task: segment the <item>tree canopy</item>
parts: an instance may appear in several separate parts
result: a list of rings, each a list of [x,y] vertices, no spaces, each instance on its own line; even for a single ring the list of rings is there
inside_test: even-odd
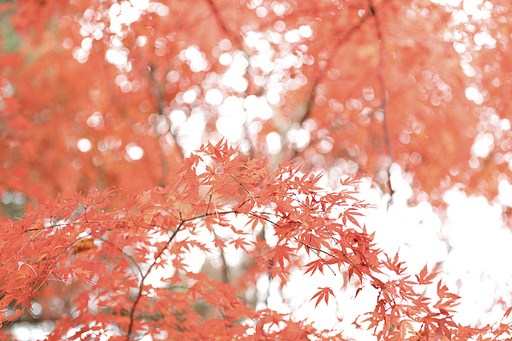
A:
[[[354,325],[371,329],[379,339],[454,339],[510,337],[506,320],[479,329],[459,325],[450,318],[458,299],[427,266],[419,274],[410,274],[398,256],[384,254],[363,225],[366,205],[357,194],[357,178],[367,178],[392,202],[396,186],[390,179],[391,167],[398,167],[413,189],[410,205],[425,201],[444,212],[443,194],[453,187],[502,206],[504,223],[510,226],[512,209],[500,200],[500,184],[511,183],[512,141],[509,96],[512,87],[511,10],[508,1],[346,0],[297,1],[237,0],[146,1],[68,1],[20,0],[0,3],[1,52],[0,57],[0,190],[3,194],[0,269],[0,305],[4,336],[8,326],[26,318],[34,301],[43,306],[40,318],[55,321],[49,340],[69,337],[93,339],[101,334],[124,340],[150,335],[155,339],[341,339],[332,331],[323,331],[268,309],[258,309],[248,294],[265,274],[285,287],[291,269],[303,269],[307,275],[326,270],[342,273],[340,288],[321,287],[311,295],[319,305],[347,286],[375,288],[378,297],[375,309]],[[192,249],[223,255],[226,247],[237,249],[246,261],[242,273],[230,279],[224,265],[220,279],[187,268],[187,256]],[[161,286],[145,280],[163,266],[170,269]],[[429,299],[421,293],[425,285],[436,281],[438,293]],[[331,190],[317,184],[323,172]]]

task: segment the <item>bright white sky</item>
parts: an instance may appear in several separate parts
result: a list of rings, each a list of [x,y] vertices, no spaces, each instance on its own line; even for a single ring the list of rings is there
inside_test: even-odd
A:
[[[459,192],[453,191],[446,194],[444,199],[449,203],[447,224],[443,225],[437,215],[433,213],[429,204],[423,203],[415,207],[408,207],[405,202],[412,192],[407,182],[396,175],[393,180],[398,187],[393,205],[387,210],[387,198],[382,198],[376,190],[367,189],[362,191],[361,196],[379,208],[370,210],[364,220],[370,232],[375,230],[377,245],[391,255],[399,250],[401,259],[407,262],[410,275],[419,272],[426,263],[431,270],[437,262],[442,262],[442,278],[452,292],[462,296],[462,302],[455,317],[456,322],[473,325],[499,322],[504,310],[498,307],[489,312],[497,295],[502,294],[509,298],[511,289],[508,283],[512,277],[512,247],[512,235],[509,230],[502,227],[501,216],[501,207],[491,207],[484,198],[468,198]],[[337,304],[321,305],[314,309],[314,302],[310,302],[297,311],[297,316],[314,319],[317,327],[328,328],[335,324],[338,317],[344,317],[344,321],[336,326],[348,331],[347,335],[359,340],[374,340],[368,332],[355,330],[351,324],[356,316],[373,308],[375,304],[375,290],[368,285],[354,300],[354,292],[342,294]],[[294,302],[309,301],[309,290],[304,289],[305,283],[313,290],[318,286],[326,286],[330,283],[334,289],[341,281],[326,270],[324,278],[318,277],[316,282],[304,276],[297,277],[297,290],[290,294],[296,297]],[[450,253],[442,239],[448,240],[451,246]],[[512,197],[512,189],[507,188],[508,197]]]

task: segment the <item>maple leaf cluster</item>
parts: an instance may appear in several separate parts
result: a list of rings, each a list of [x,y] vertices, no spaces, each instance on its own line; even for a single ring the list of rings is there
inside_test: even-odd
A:
[[[194,271],[186,264],[193,248],[207,255],[218,249],[233,247],[255,260],[249,276],[244,277],[244,288],[255,287],[257,279],[267,273],[283,287],[288,284],[291,268],[312,274],[326,267],[356,279],[360,286],[370,285],[378,292],[375,310],[361,317],[378,338],[392,340],[441,339],[463,340],[495,330],[463,327],[452,321],[452,314],[459,298],[438,281],[436,301],[418,293],[418,287],[431,284],[437,275],[437,271],[429,272],[426,267],[414,277],[407,275],[405,266],[397,256],[390,258],[377,248],[359,219],[367,205],[356,199],[348,189],[328,193],[318,186],[319,177],[312,174],[301,175],[298,165],[289,162],[281,163],[275,171],[270,170],[266,159],[244,161],[237,157],[237,150],[221,141],[216,145],[208,144],[185,160],[180,170],[165,188],[160,187],[120,200],[111,189],[102,192],[94,191],[85,196],[77,194],[72,199],[48,201],[17,222],[1,223],[3,241],[0,261],[2,326],[10,325],[42,297],[55,295],[65,289],[72,308],[57,318],[55,329],[48,335],[47,340],[59,340],[72,334],[79,338],[107,336],[112,340],[128,340],[150,335],[155,338],[187,340],[218,339],[343,339],[343,335],[329,331],[317,331],[314,327],[269,309],[255,310],[246,303],[243,288],[215,280],[206,274]],[[312,297],[317,306],[335,296],[334,288],[322,287]],[[214,312],[211,316],[202,316],[194,306],[200,300]],[[257,238],[259,228],[276,237],[273,244]],[[150,275],[160,268],[167,270],[158,281],[149,281]],[[304,265],[300,251],[305,252],[312,261]],[[509,332],[510,325],[500,324],[500,333]],[[353,185],[355,181],[345,180],[343,186]],[[44,309],[53,310],[49,301]],[[2,337],[6,338],[5,329],[1,329]]]
[[[283,286],[287,284],[291,267],[303,268],[316,272],[310,264],[303,266],[299,254],[304,249],[322,265],[346,268],[361,279],[378,268],[378,250],[372,248],[371,237],[357,227],[349,228],[338,220],[357,222],[357,211],[367,206],[351,197],[346,191],[325,194],[317,185],[319,177],[311,175],[298,176],[299,166],[288,162],[280,164],[276,171],[270,171],[265,159],[242,161],[236,156],[237,151],[224,143],[208,144],[200,152],[186,159],[181,169],[166,187],[139,193],[123,201],[115,196],[115,191],[91,192],[85,197],[77,194],[72,199],[47,201],[20,221],[2,224],[3,243],[0,266],[2,319],[4,326],[13,322],[40,297],[56,295],[59,290],[70,290],[72,310],[57,320],[55,329],[48,337],[49,341],[61,339],[72,330],[82,338],[86,335],[109,335],[110,339],[134,339],[142,334],[175,339],[266,339],[271,338],[302,339],[312,335],[324,337],[322,332],[268,309],[256,311],[244,303],[243,292],[229,283],[218,282],[201,273],[191,271],[186,261],[194,247],[207,255],[217,248],[222,251],[229,246],[242,251],[255,260],[251,273],[252,283],[245,283],[245,287],[256,286],[257,277],[269,272]],[[196,301],[204,301],[216,313],[206,320],[193,309]],[[256,238],[255,229],[272,230],[277,238],[275,246]],[[159,268],[166,268],[166,274],[156,283],[148,283],[148,276]],[[317,294],[327,302],[333,290]],[[240,227],[233,220],[245,218],[246,224]],[[345,208],[335,217],[331,216],[336,208]],[[223,229],[230,231],[224,238],[218,236]],[[76,207],[82,207],[81,214],[76,214]],[[206,233],[210,238],[198,238]]]

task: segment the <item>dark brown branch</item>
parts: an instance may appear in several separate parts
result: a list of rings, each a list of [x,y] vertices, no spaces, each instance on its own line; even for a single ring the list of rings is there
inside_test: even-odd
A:
[[[222,31],[231,41],[233,41],[236,48],[244,53],[248,60],[250,59],[251,55],[243,43],[243,39],[240,34],[233,32],[228,28],[226,23],[220,14],[216,4],[213,0],[206,0],[212,12],[214,17]],[[252,141],[248,129],[247,121],[243,126],[244,130],[244,134],[246,138],[249,143],[249,158],[251,159],[255,158],[255,148]],[[251,89],[253,83],[250,76],[250,71],[251,67],[249,62],[246,71],[246,79],[248,83],[247,89]],[[248,95],[246,91],[243,96],[244,98]]]
[[[385,63],[384,59],[385,55],[385,43],[384,41],[381,23],[377,12],[372,0],[369,0],[370,14],[374,17],[379,43],[379,58],[378,75],[380,86],[381,108],[383,116],[383,122],[382,122],[384,138],[384,142],[386,146],[386,150],[391,162],[387,169],[388,177],[388,184],[390,192],[390,199],[388,206],[392,203],[394,191],[391,185],[391,175],[390,170],[394,160],[387,121],[387,101],[385,81],[384,73]]]
[[[333,48],[330,50],[325,66],[320,68],[318,73],[312,85],[312,89],[308,98],[305,111],[299,119],[298,121],[301,125],[310,115],[314,104],[314,100],[316,96],[317,87],[323,80],[325,76],[327,71],[330,67],[333,59],[336,55],[340,46],[344,43],[349,40],[353,33],[360,29],[362,26],[371,15],[370,12],[362,17],[358,24],[349,29],[348,31],[339,38]]]
[[[139,286],[139,290],[137,295],[135,299],[131,310],[129,316],[130,323],[127,332],[127,340],[129,340],[132,333],[133,325],[135,320],[134,317],[135,310],[140,299],[141,299],[143,292],[144,283],[146,279],[164,252],[170,244],[174,239],[179,231],[180,231],[184,224],[184,220],[181,220],[181,222],[174,233],[171,236],[164,247],[159,251],[155,258],[153,262],[149,267],[145,274],[141,279]]]
[[[182,161],[185,159],[185,156],[183,148],[180,144],[177,136],[172,130],[172,123],[169,117],[164,114],[163,102],[164,100],[163,89],[163,85],[159,84],[155,76],[155,69],[151,64],[149,67],[149,76],[154,88],[156,98],[155,98],[157,110],[157,113],[159,116],[164,118],[169,128],[169,131],[173,138],[177,149],[180,155]],[[163,180],[169,171],[169,166],[164,152],[163,151],[160,141],[157,141],[160,151],[162,162],[162,178]],[[161,184],[162,188],[166,185]],[[157,137],[161,135],[157,133]]]
[[[210,7],[216,20],[218,23],[222,31],[229,37],[238,45],[237,47],[241,50],[245,52],[243,48],[243,45],[239,35],[236,35],[232,32],[228,28],[224,20],[221,16],[219,11],[216,5],[213,0],[207,0],[208,4]]]
[[[128,109],[126,108],[125,101],[123,101],[113,88],[111,80],[108,77],[109,73],[107,68],[108,64],[106,61],[103,65],[104,69],[105,82],[111,103],[112,106],[114,106],[121,116],[123,120],[127,124],[132,127],[135,123],[132,117],[128,113]],[[151,161],[148,157],[146,152],[143,158],[147,169],[151,169]],[[151,177],[155,184],[158,183],[158,179],[156,179],[153,172],[149,171],[146,173]],[[102,176],[105,178],[103,166],[99,167],[101,177]],[[105,187],[112,185],[107,183]]]
[[[295,121],[292,116],[292,121],[300,123],[301,125],[310,117],[313,108],[318,86],[323,80],[325,76],[331,65],[332,61],[338,52],[339,49],[342,44],[349,40],[352,35],[358,30],[359,30],[371,15],[372,14],[368,13],[363,16],[357,25],[352,27],[344,34],[339,38],[334,46],[330,51],[325,64],[324,67],[320,67],[317,76],[314,80],[312,86],[311,91],[306,101],[306,105],[302,112],[297,113]],[[295,148],[291,148],[290,157],[293,158],[297,157],[298,152]],[[335,33],[336,36],[340,33]]]

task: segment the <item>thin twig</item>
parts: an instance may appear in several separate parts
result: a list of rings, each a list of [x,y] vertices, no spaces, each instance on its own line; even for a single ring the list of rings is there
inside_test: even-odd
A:
[[[146,279],[151,272],[154,266],[155,266],[159,259],[170,244],[174,239],[178,232],[180,231],[184,224],[184,220],[182,218],[181,222],[174,233],[171,236],[164,247],[159,251],[154,260],[144,275],[141,279],[139,286],[139,290],[137,295],[135,299],[129,315],[129,319],[130,321],[127,332],[127,340],[129,340],[132,332],[134,321],[134,315],[136,307],[138,303],[142,296],[143,291],[144,283]]]
[[[332,257],[336,257],[335,256],[327,252],[317,248],[311,246],[299,240],[295,237],[294,237],[296,240],[306,247],[314,252],[317,256],[317,257],[321,259],[325,262],[325,260],[320,256],[320,252],[324,253]],[[325,265],[330,269],[332,273],[336,276],[336,272],[333,270],[329,264],[323,264]]]
[[[68,225],[82,224],[103,223],[124,223],[124,221],[122,220],[112,220],[106,221],[94,220],[88,220],[86,221],[82,221],[66,222],[55,224],[53,224],[38,228],[33,228],[24,230],[24,232],[27,232],[44,230],[52,228],[60,227],[64,227]],[[107,231],[109,230],[104,230]]]
[[[38,237],[43,231],[40,231],[35,237],[31,238],[30,237],[30,241],[24,245],[21,249],[16,252],[16,255],[20,255],[18,254],[26,247],[32,243],[34,239]],[[0,266],[1,268],[15,256],[11,256],[11,257],[4,261]]]
[[[106,243],[110,245],[115,248],[133,263],[138,270],[142,278],[144,275],[144,274],[141,268],[138,263],[137,263],[133,257],[127,254],[119,247],[113,243],[107,240],[101,239],[101,241]]]
[[[251,197],[255,204],[256,202],[255,197],[253,195],[245,186],[246,185],[242,185],[244,184],[242,183],[237,179],[233,176],[230,177],[232,178],[247,192]]]

